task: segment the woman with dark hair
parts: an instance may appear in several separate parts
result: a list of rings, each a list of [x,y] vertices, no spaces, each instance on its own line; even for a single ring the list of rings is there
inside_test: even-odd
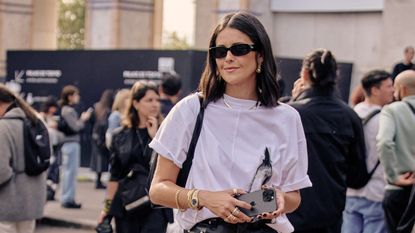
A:
[[[66,128],[63,133],[65,134],[62,147],[61,146],[63,175],[62,184],[61,205],[65,208],[73,208],[77,209],[82,207],[80,203],[75,202],[76,184],[76,179],[80,162],[80,155],[81,151],[80,144],[80,137],[79,133],[84,127],[85,122],[89,120],[91,113],[90,111],[85,112],[79,117],[74,107],[80,100],[79,90],[76,86],[68,85],[63,88],[61,95],[61,121],[65,123]]]
[[[114,95],[112,90],[105,90],[102,94],[100,100],[94,104],[93,124],[92,135],[92,144],[91,163],[90,165],[92,170],[96,172],[97,175],[95,189],[104,189],[107,187],[101,182],[101,178],[102,172],[108,171],[109,159],[110,153],[105,143],[105,136],[108,126],[108,118],[111,112],[111,106],[113,101]]]
[[[293,91],[294,101],[290,103],[300,114],[304,129],[307,142],[308,160],[308,168],[313,187],[302,190],[302,202],[300,207],[288,217],[293,224],[296,232],[309,233],[337,233],[341,232],[342,212],[345,206],[346,188],[350,185],[356,185],[359,181],[357,177],[359,171],[366,170],[365,153],[365,146],[361,121],[357,114],[345,103],[339,98],[336,90],[337,68],[337,63],[332,53],[325,49],[317,49],[304,58],[301,73],[301,78],[295,84]]]
[[[299,115],[293,108],[279,102],[279,88],[277,82],[277,70],[269,38],[262,24],[253,15],[243,12],[227,14],[215,28],[210,41],[206,67],[202,75],[198,93],[190,95],[176,104],[163,123],[150,145],[159,154],[157,166],[150,190],[150,199],[155,203],[179,209],[177,217],[179,224],[186,232],[257,232],[274,232],[275,228],[282,232],[290,232],[292,228],[284,214],[294,211],[300,203],[300,195],[298,190],[311,185],[307,173],[307,155],[304,135]],[[277,204],[273,203],[268,204],[274,211],[261,214],[252,218],[243,213],[244,209],[251,209],[251,204],[237,199],[238,195],[260,190],[265,188],[276,194]],[[199,98],[203,100],[202,106],[205,110],[203,123],[194,153],[194,157],[185,188],[178,186],[176,180],[186,158],[192,134],[200,107]]]
[[[149,174],[149,164],[151,157],[152,151],[147,145],[155,135],[162,119],[160,112],[159,96],[157,86],[151,83],[139,81],[133,85],[126,110],[123,114],[121,125],[122,127],[115,130],[113,136],[111,147],[111,176],[108,184],[105,205],[104,209],[101,213],[99,223],[111,217],[115,217],[116,233],[161,233],[166,231],[168,221],[172,220],[172,214],[170,209],[157,209],[153,210],[149,207],[145,212],[138,210],[127,210],[122,201],[122,196],[124,193],[133,192],[130,188],[124,186],[124,179],[141,174],[145,182],[147,177],[143,174]]]
[[[5,233],[34,233],[35,221],[43,216],[43,210],[46,198],[46,177],[44,173],[37,176],[29,176],[24,172],[19,172],[25,170],[23,125],[23,121],[16,119],[1,119],[3,117],[8,118],[19,117],[26,118],[34,123],[40,120],[35,112],[25,101],[15,94],[2,84],[0,84],[0,180],[0,232]]]

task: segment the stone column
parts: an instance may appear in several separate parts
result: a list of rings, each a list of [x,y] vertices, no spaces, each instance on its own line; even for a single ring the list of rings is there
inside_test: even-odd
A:
[[[31,28],[33,12],[33,7],[32,0],[13,0],[15,1],[0,2],[0,77],[5,77],[6,73],[6,50],[19,49],[30,49],[32,37],[31,32]]]
[[[389,70],[391,70],[394,64],[403,59],[403,51],[405,47],[410,45],[415,47],[415,34],[413,29],[415,1],[411,0],[402,0],[398,1],[394,0],[385,0],[384,2],[383,21],[381,51],[381,65]]]
[[[195,49],[206,50],[209,44],[210,35],[211,35],[213,28],[216,24],[218,19],[217,13],[218,5],[218,0],[208,0],[210,1],[202,0],[196,0],[196,9],[195,16],[196,14],[195,23],[195,42],[194,47]]]
[[[250,4],[251,0],[241,0],[237,1],[233,0],[213,0],[209,1],[203,0],[197,0],[196,3],[195,38],[195,43],[194,47],[197,49],[206,50],[209,44],[209,40],[213,30],[216,25],[221,18],[228,13],[233,12],[244,10],[249,11]]]
[[[33,12],[32,35],[32,49],[57,49],[57,39],[58,17],[58,5],[59,5],[57,0],[43,0],[39,1],[33,1]]]
[[[161,35],[152,36],[155,32],[160,31],[162,21],[160,18],[159,10],[162,12],[162,2],[159,0],[111,0],[107,1],[91,0],[87,2],[86,21],[86,48],[100,49],[119,48],[129,49],[132,48],[136,49],[141,48],[153,48],[154,45],[161,44]]]

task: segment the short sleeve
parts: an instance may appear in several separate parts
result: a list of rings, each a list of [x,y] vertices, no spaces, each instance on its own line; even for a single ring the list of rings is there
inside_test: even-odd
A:
[[[282,191],[287,192],[293,191],[312,186],[312,184],[307,173],[308,167],[308,163],[307,146],[304,131],[299,114],[295,110],[295,117],[293,117],[295,120],[295,130],[291,131],[290,139],[287,148],[286,155],[286,159],[283,159],[281,185],[279,185]]]
[[[196,122],[196,118],[200,108],[197,94],[193,94],[185,98],[175,105],[169,113],[165,120],[162,123],[155,136],[149,145],[156,152],[167,159],[172,161],[177,166],[181,168],[184,161],[185,161],[193,130]]]

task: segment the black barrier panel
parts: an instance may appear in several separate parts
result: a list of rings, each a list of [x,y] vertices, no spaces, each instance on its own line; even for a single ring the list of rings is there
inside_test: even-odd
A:
[[[291,95],[291,91],[293,87],[293,83],[299,78],[302,64],[302,60],[297,59],[283,58],[277,58],[277,63],[280,75],[284,82],[285,86],[283,96],[287,96]],[[337,82],[337,87],[339,91],[341,98],[347,103],[348,103],[351,78],[353,64],[349,63],[338,63],[339,71],[339,76]]]
[[[108,88],[117,89],[125,87],[130,87],[136,80],[146,79],[158,81],[162,72],[175,72],[180,75],[183,81],[183,93],[188,93],[196,89],[204,62],[207,52],[197,51],[181,51],[135,50],[108,50],[106,51],[94,50],[92,51],[9,51],[7,54],[7,81],[13,80],[21,85],[23,93],[32,95],[34,102],[42,101],[46,96],[51,95],[58,96],[63,86],[70,84],[78,86],[81,92],[82,101],[86,106],[90,106],[98,100],[103,90]]]
[[[206,60],[206,51],[191,51],[133,50],[100,50],[66,51],[34,51],[7,51],[7,74],[6,81],[12,82],[21,87],[21,91],[27,99],[33,101],[35,106],[49,95],[59,96],[62,87],[68,84],[72,84],[79,87],[81,94],[81,102],[79,106],[79,111],[84,111],[98,100],[103,90],[108,89],[117,89],[131,86],[136,81],[142,79],[157,81],[161,76],[161,72],[175,72],[182,78],[183,84],[182,94],[186,95],[196,89]],[[301,67],[301,59],[278,58],[277,62],[281,76],[285,82],[284,94],[289,95],[291,91],[293,82],[298,78]],[[347,102],[349,91],[352,64],[340,63],[340,78],[338,86],[343,99]],[[81,166],[89,166],[90,154],[90,135],[91,127],[87,126],[82,135],[82,147]]]
[[[80,89],[81,101],[78,111],[83,111],[98,101],[104,89],[112,89],[129,88],[136,80],[150,80],[159,81],[162,72],[175,72],[182,78],[183,84],[182,94],[186,94],[196,90],[206,57],[206,52],[201,51],[147,50],[91,50],[89,51],[7,51],[7,76],[6,81],[12,81],[21,87],[21,92],[30,103],[31,101],[36,109],[49,95],[59,96],[63,86],[70,84],[76,85]],[[82,157],[81,162],[82,166],[89,166],[90,155],[90,135],[91,127],[87,126],[82,135]]]

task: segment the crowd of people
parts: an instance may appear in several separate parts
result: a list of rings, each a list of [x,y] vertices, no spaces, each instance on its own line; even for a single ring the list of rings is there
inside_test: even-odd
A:
[[[34,115],[43,120],[49,131],[52,154],[48,171],[37,176],[30,176],[22,172],[24,138],[22,121],[0,121],[0,209],[8,209],[12,212],[0,212],[0,232],[33,232],[35,219],[42,217],[43,200],[54,200],[57,187],[61,187],[60,203],[63,208],[83,208],[76,198],[76,184],[81,152],[80,142],[82,129],[88,124],[92,125],[91,148],[91,168],[96,174],[96,189],[106,189],[103,210],[98,214],[98,231],[111,226],[109,222],[114,218],[116,233],[166,232],[168,223],[177,222],[180,232],[242,232],[355,233],[359,232],[382,233],[411,233],[415,219],[415,148],[412,143],[415,136],[415,69],[412,61],[415,51],[411,46],[404,49],[404,61],[395,66],[392,73],[382,70],[371,70],[364,75],[358,88],[352,95],[351,106],[341,100],[337,91],[338,64],[334,55],[329,49],[315,49],[303,59],[299,80],[295,82],[291,97],[282,102],[278,74],[271,43],[265,28],[255,16],[244,12],[227,14],[215,28],[210,39],[206,63],[197,92],[179,100],[181,84],[180,78],[172,74],[166,74],[158,85],[148,81],[138,81],[129,89],[103,91],[101,99],[85,112],[79,112],[76,107],[80,100],[80,90],[72,85],[64,86],[59,101],[50,97],[38,114],[16,94],[0,83],[0,117],[23,116],[35,121]],[[262,207],[259,203],[265,200],[265,193],[271,193],[272,200],[265,203],[272,211],[252,214],[248,210]],[[260,198],[250,202],[240,200],[247,194],[259,192]],[[108,183],[102,181],[102,173],[107,171],[111,174]],[[168,208],[152,208],[154,204]]]

